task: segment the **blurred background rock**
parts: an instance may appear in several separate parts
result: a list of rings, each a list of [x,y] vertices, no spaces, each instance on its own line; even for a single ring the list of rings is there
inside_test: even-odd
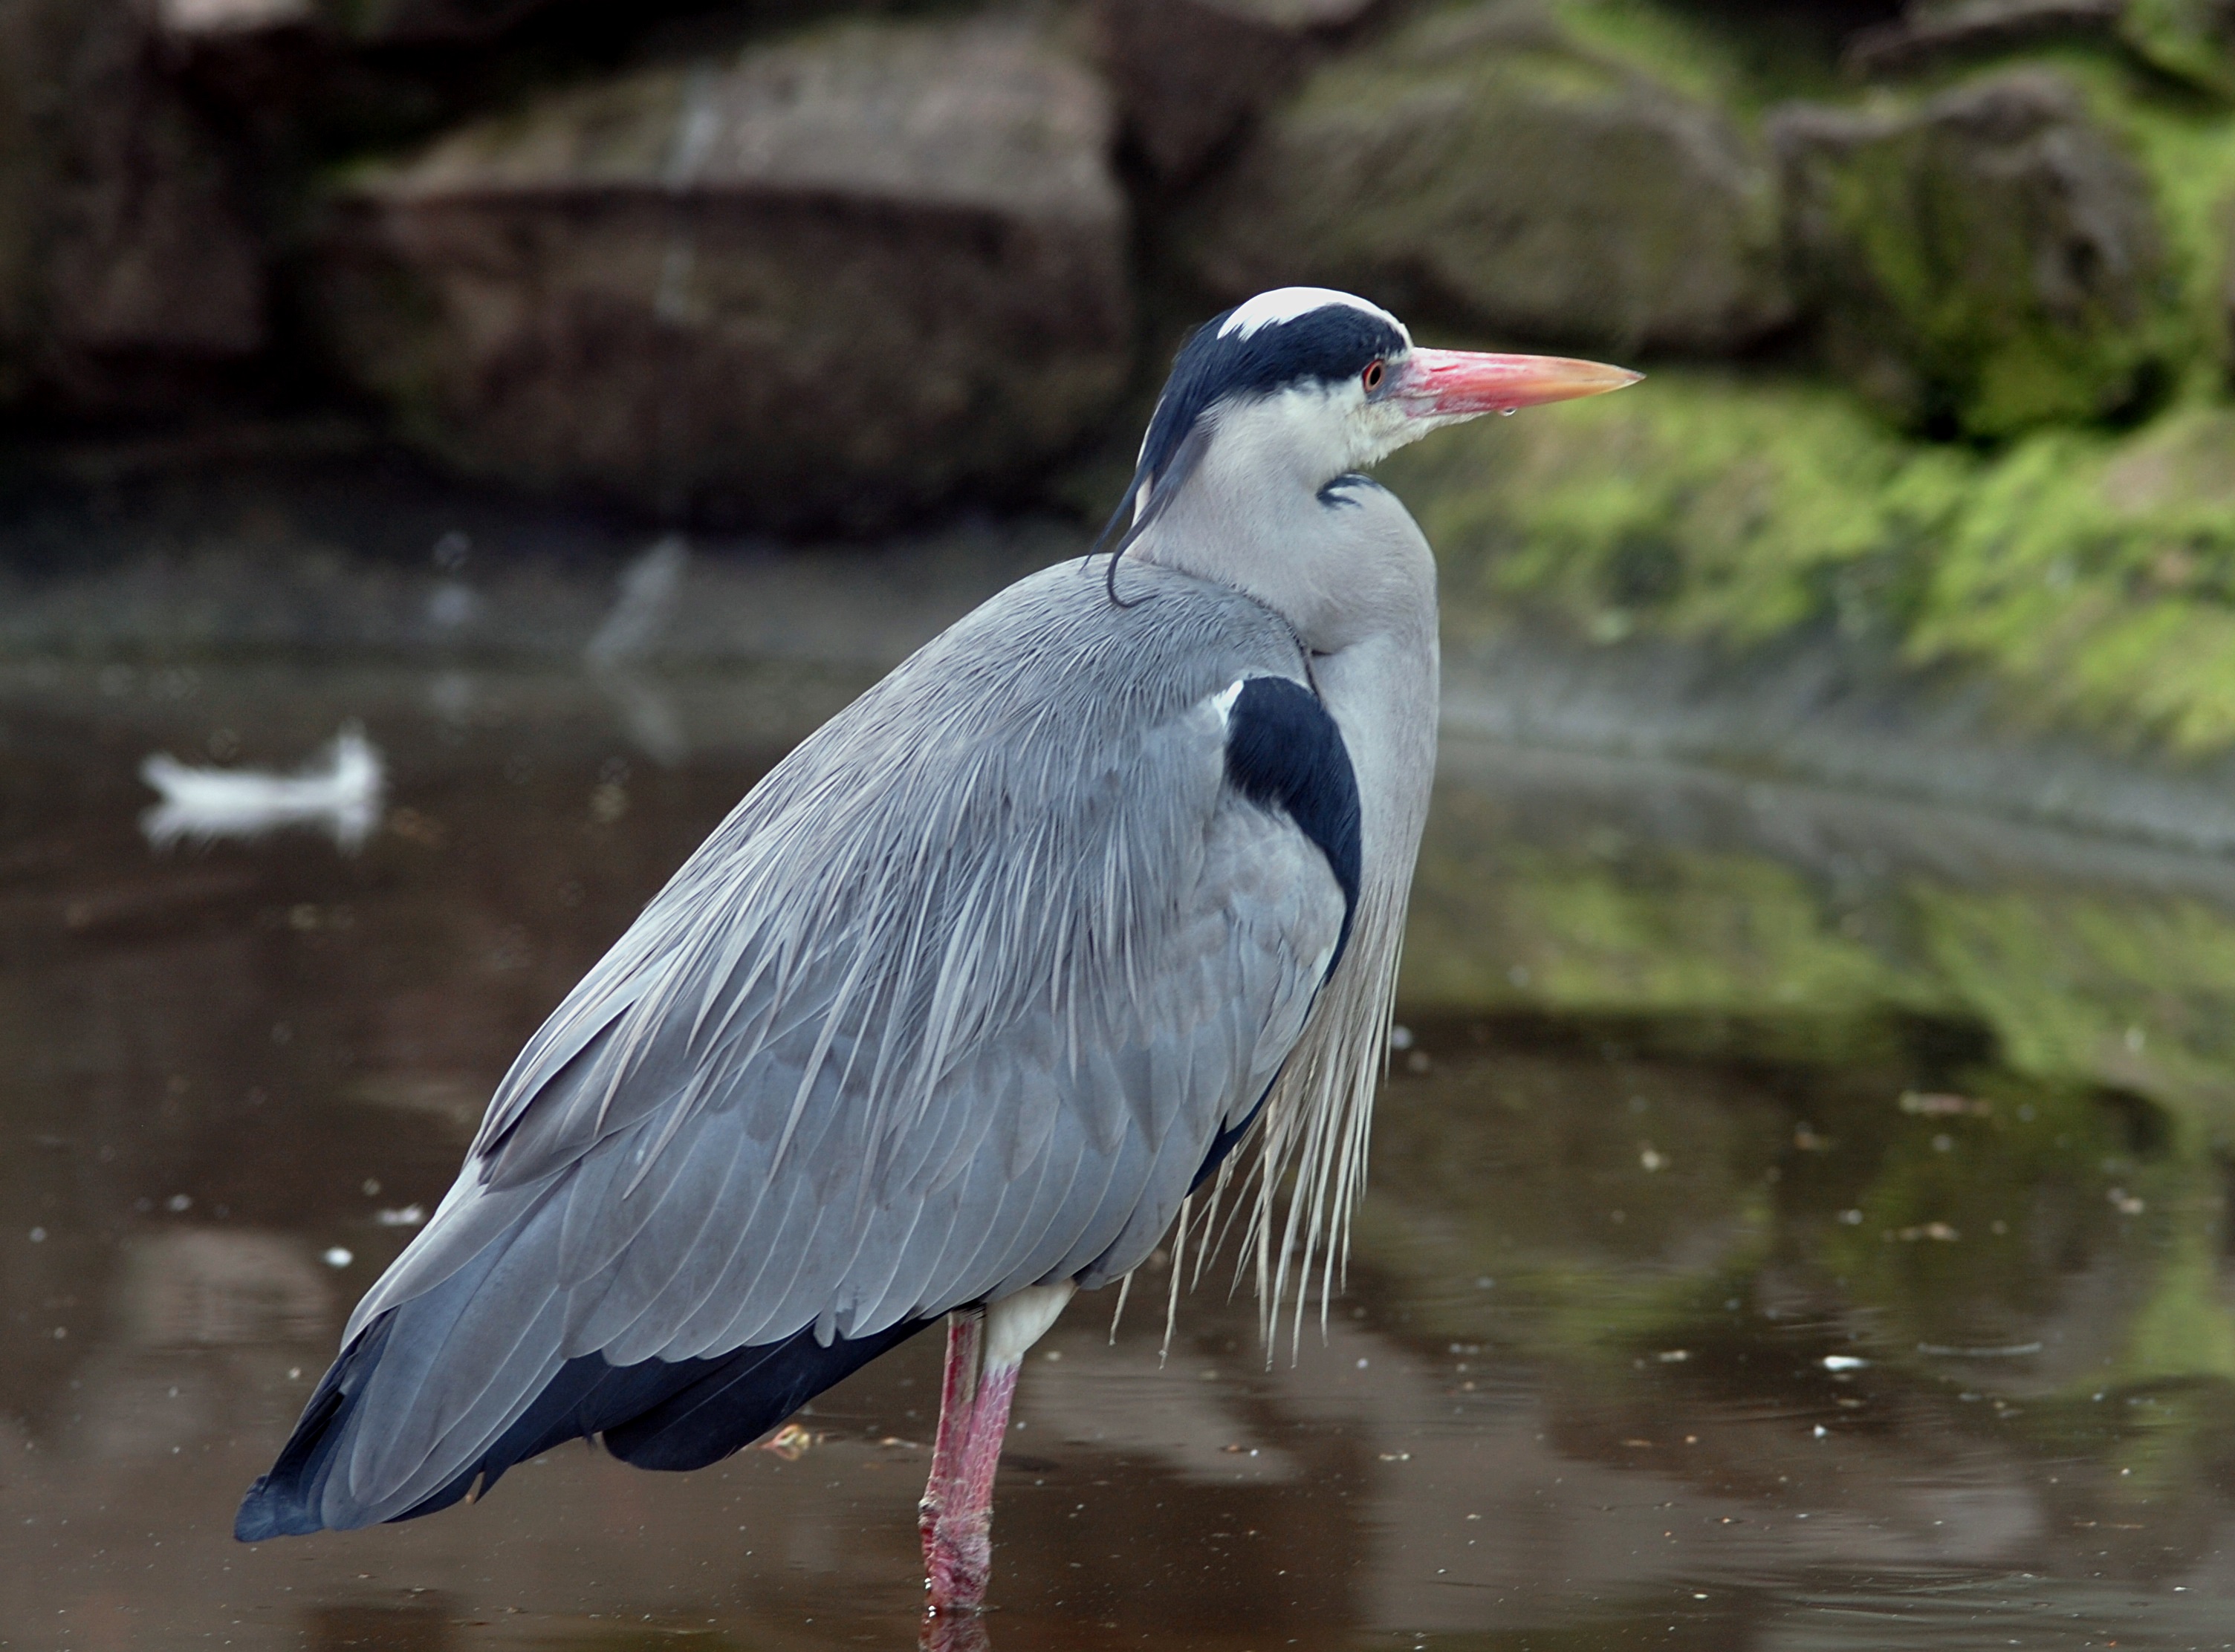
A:
[[[12,500],[0,562],[53,574],[100,558],[99,535],[52,526],[131,514],[117,491],[259,467],[376,465],[365,489],[451,489],[446,508],[798,537],[934,532],[972,512],[1091,524],[1113,495],[1155,385],[1184,326],[1265,285],[1321,281],[1385,301],[1435,341],[1592,352],[1648,368],[1645,392],[1467,432],[1391,466],[1445,558],[1454,660],[1494,676],[1519,639],[1566,639],[1574,660],[1681,656],[1728,678],[1806,656],[1829,663],[1818,692],[1945,710],[1987,738],[2074,739],[2149,765],[2216,768],[2235,741],[2235,413],[2229,409],[2235,231],[2235,4],[2192,0],[0,0],[0,484]]]

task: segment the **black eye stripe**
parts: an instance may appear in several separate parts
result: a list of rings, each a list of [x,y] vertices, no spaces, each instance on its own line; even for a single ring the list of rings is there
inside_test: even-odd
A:
[[[1315,381],[1332,384],[1359,378],[1369,366],[1406,348],[1403,335],[1384,317],[1347,304],[1330,304],[1283,322],[1268,323],[1247,335],[1220,333],[1232,310],[1215,318],[1195,333],[1179,352],[1151,423],[1140,462],[1148,474],[1158,473],[1205,410],[1228,396],[1267,393],[1294,383]]]

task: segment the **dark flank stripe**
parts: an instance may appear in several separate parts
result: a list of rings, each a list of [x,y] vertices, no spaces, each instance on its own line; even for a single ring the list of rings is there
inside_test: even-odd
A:
[[[1221,1131],[1213,1139],[1189,1188],[1190,1195],[1196,1192],[1241,1140],[1262,1112],[1273,1087],[1269,1085],[1243,1119]]]
[[[706,1466],[744,1448],[825,1389],[934,1322],[914,1319],[869,1336],[819,1343],[810,1327],[782,1342],[705,1358],[614,1367],[595,1354],[567,1361],[501,1438],[439,1490],[390,1519],[410,1519],[450,1506],[479,1487],[484,1492],[510,1467],[576,1438],[599,1436],[614,1456],[645,1469],[687,1470]],[[323,1530],[323,1495],[361,1394],[395,1331],[396,1312],[369,1326],[335,1363],[314,1394],[272,1472],[252,1485],[236,1518],[235,1536],[249,1542]]]

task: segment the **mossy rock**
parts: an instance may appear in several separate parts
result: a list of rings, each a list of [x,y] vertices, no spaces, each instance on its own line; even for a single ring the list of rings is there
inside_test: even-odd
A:
[[[1896,635],[1915,595],[1924,550],[1943,536],[1973,462],[1963,454],[1902,442],[1835,389],[1698,369],[1662,371],[1625,393],[1469,426],[1405,451],[1383,467],[1382,477],[1407,502],[1438,550],[1454,641],[1513,603],[1561,613],[1579,630],[1606,642],[1643,630],[1743,647],[1826,622]]]
[[[1995,456],[1898,438],[1834,388],[1702,369],[1667,370],[1619,395],[1467,426],[1400,453],[1380,473],[1422,522],[1444,571],[1447,639],[1456,653],[1531,611],[1601,642],[1655,635],[1737,653],[1832,631],[1871,642],[1912,669],[1992,685],[2012,725],[2080,730],[2110,743],[2187,761],[2235,750],[2235,410],[2214,402],[2186,402],[2131,434],[2042,430]]]
[[[2160,70],[2221,96],[2235,97],[2235,4],[2227,0],[2127,0],[2118,25],[2120,36],[2138,56]]]
[[[2068,42],[2060,45],[2035,47],[1991,76],[2045,73],[2078,98],[2092,132],[2140,172],[2140,184],[2129,179],[2125,199],[2144,202],[2164,247],[2163,303],[2153,318],[2155,364],[2146,376],[2175,375],[2180,382],[2174,396],[2211,396],[2224,390],[2229,362],[2230,238],[2235,228],[2235,119],[2223,102],[2202,97],[2138,65],[2134,54],[2107,49],[2103,42]],[[1883,93],[1863,111],[1882,120],[1916,113],[1928,89],[1900,94]],[[1927,82],[1929,91],[1960,93],[1968,82],[1960,74]],[[2052,170],[2044,180],[2061,190]]]
[[[1831,362],[1865,395],[1909,426],[1997,439],[2056,421],[2095,421],[2135,408],[2169,382],[2186,336],[2178,277],[2142,167],[2094,116],[2079,87],[2051,69],[2025,64],[1959,85],[1919,104],[1851,110],[1792,105],[1769,123],[1784,179],[1797,287],[1820,320]]]
[[[1917,662],[1957,660],[1986,664],[2038,718],[2080,725],[2118,739],[2160,741],[2175,752],[2202,756],[2235,747],[2235,412],[2214,406],[2183,408],[2120,441],[2074,432],[2047,432],[2029,440],[1981,474],[1937,554],[1907,649]]]
[[[1779,265],[1775,200],[1766,167],[1738,125],[1707,99],[1668,82],[1644,58],[1619,56],[1605,36],[1569,26],[1566,8],[1509,1],[1438,11],[1318,70],[1294,98],[1268,115],[1232,166],[1183,215],[1176,238],[1197,276],[1233,299],[1267,287],[1311,279],[1371,294],[1412,315],[1443,316],[1515,336],[1622,349],[1729,349],[1762,336],[1789,315]]]

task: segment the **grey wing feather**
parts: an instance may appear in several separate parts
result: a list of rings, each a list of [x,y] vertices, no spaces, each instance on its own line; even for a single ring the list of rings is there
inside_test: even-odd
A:
[[[399,1509],[475,1459],[567,1358],[597,1351],[614,1364],[713,1354],[797,1333],[855,1336],[1058,1277],[1094,1284],[1134,1267],[1167,1228],[1215,1136],[1256,1105],[1300,1035],[1343,919],[1343,896],[1324,858],[1294,825],[1228,787],[1217,693],[1244,675],[1307,676],[1295,640],[1275,616],[1235,593],[1156,569],[1137,571],[1147,599],[1118,610],[1069,564],[1026,580],[941,637],[785,760],[751,793],[531,1040],[497,1091],[459,1180],[433,1220],[356,1311],[351,1335],[389,1308],[438,1290],[461,1303],[445,1358],[375,1376],[410,1402],[410,1427],[354,1442],[352,1495]]]

